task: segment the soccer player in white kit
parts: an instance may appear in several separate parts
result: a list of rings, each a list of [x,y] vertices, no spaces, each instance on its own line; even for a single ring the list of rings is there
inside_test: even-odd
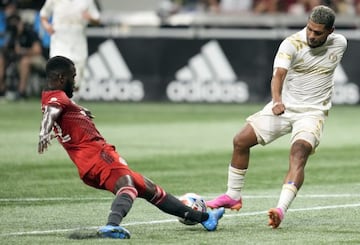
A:
[[[244,185],[246,172],[248,168],[250,155],[250,148],[258,144],[265,145],[286,134],[291,134],[291,145],[289,159],[289,168],[287,172],[276,208],[272,208],[268,211],[269,225],[273,228],[277,228],[283,219],[286,212],[304,181],[304,169],[309,156],[314,152],[320,141],[325,120],[331,107],[331,98],[333,91],[334,83],[333,79],[334,71],[342,58],[347,46],[347,41],[343,35],[333,33],[334,29],[335,14],[333,10],[328,7],[320,5],[314,8],[310,14],[306,28],[286,38],[280,45],[274,60],[271,88],[272,101],[267,104],[263,109],[247,118],[247,123],[241,131],[236,134],[233,140],[233,152],[231,162],[228,169],[228,180],[226,193],[206,203],[209,208],[216,208],[223,207],[238,210],[242,207],[241,191]]]
[[[88,50],[86,28],[89,23],[94,24],[100,24],[100,13],[93,0],[46,0],[40,11],[41,22],[44,28],[51,36],[49,56],[52,57],[60,55],[69,58],[75,63],[76,71],[76,81],[75,86],[78,90],[82,82],[88,54]],[[52,15],[52,22],[48,21]]]

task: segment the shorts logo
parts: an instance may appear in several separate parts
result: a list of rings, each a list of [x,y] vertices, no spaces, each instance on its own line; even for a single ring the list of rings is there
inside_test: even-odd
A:
[[[248,101],[249,95],[248,84],[242,81],[238,81],[235,73],[228,60],[217,41],[213,40],[205,44],[201,49],[200,53],[192,57],[189,61],[187,65],[177,71],[175,75],[175,80],[170,82],[167,87],[166,93],[169,100],[175,102],[180,102],[184,101],[189,102],[237,102],[239,103]]]
[[[141,101],[145,95],[142,81],[137,80],[133,80],[132,74],[123,58],[123,56],[113,40],[109,39],[99,45],[97,52],[88,57],[87,69],[85,69],[84,75],[86,83],[80,87],[80,92],[79,90],[80,97],[86,100],[103,100],[110,101],[114,100],[127,101]]]

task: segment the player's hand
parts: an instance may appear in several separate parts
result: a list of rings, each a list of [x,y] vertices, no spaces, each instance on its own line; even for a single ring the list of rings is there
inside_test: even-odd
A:
[[[88,11],[84,11],[82,14],[83,19],[90,22],[92,18],[90,13]]]
[[[48,23],[45,25],[44,24],[44,28],[49,35],[51,35],[55,33],[55,31],[52,24]]]
[[[280,115],[284,113],[285,111],[285,105],[281,102],[277,102],[273,103],[272,111],[274,114],[275,115]]]
[[[47,133],[49,134],[41,135],[39,136],[38,151],[39,154],[42,154],[46,149],[47,151],[48,145],[51,145],[51,140],[56,137],[50,133]]]

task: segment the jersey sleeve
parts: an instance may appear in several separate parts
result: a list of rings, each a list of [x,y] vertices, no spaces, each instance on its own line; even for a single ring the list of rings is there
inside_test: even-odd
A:
[[[67,107],[71,101],[70,100],[65,94],[64,92],[60,91],[57,92],[47,93],[46,96],[43,96],[43,105],[52,106],[57,107],[63,109]]]
[[[295,47],[294,47],[288,39],[284,39],[280,45],[275,57],[273,67],[274,68],[280,67],[281,68],[289,69],[291,62],[296,51]]]
[[[338,34],[337,37],[338,35],[337,40],[336,44],[337,42],[337,44],[340,48],[342,52],[342,54],[344,53],[347,48],[347,39],[342,35]]]

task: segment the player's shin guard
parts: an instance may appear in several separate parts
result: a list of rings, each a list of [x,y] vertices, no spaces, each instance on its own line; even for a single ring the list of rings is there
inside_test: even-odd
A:
[[[127,187],[122,187],[116,194],[116,196],[113,202],[111,207],[111,211],[108,217],[108,220],[107,225],[118,226],[121,222],[122,220],[127,214],[131,208],[134,200],[137,197],[138,193],[136,189],[134,187],[126,186]]]
[[[230,197],[235,200],[240,200],[241,198],[241,191],[244,186],[245,181],[245,177],[247,170],[248,169],[238,169],[231,166],[231,164],[230,163],[228,170],[228,177],[227,190],[226,194]]]
[[[289,183],[283,185],[280,195],[277,207],[281,209],[283,212],[284,213],[287,211],[292,202],[295,198],[298,190],[294,183],[293,182],[289,182]]]

